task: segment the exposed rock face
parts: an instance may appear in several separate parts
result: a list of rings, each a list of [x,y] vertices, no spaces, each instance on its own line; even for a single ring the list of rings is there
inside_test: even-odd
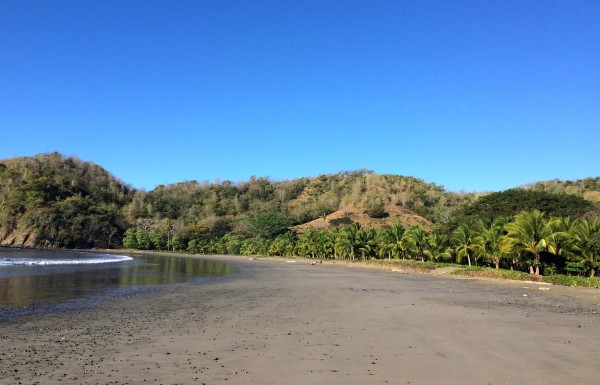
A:
[[[13,229],[12,231],[2,228],[0,231],[0,246],[23,247],[40,247],[44,245],[38,241],[37,237],[32,233],[30,229],[20,228]]]

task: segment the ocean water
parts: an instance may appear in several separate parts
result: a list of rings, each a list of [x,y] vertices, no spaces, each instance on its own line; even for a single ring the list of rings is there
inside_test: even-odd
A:
[[[124,295],[153,286],[169,284],[220,276],[232,273],[234,269],[229,265],[218,261],[170,256],[166,257],[149,255],[118,255],[89,252],[0,248],[0,320],[5,319],[17,309],[33,311],[85,305],[118,295]]]

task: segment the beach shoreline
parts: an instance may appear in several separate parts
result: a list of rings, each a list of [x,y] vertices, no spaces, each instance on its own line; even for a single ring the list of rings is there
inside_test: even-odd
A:
[[[311,260],[208,256],[203,258],[231,263],[240,273],[215,280],[174,284],[160,289],[116,298],[85,309],[47,314],[42,317],[28,316],[1,324],[0,384],[142,384],[285,384],[327,383],[335,384],[393,383],[398,384],[596,384],[600,375],[596,359],[600,350],[595,336],[600,332],[600,290],[552,286],[546,292],[534,283],[466,279],[434,274],[407,274],[369,267],[348,267],[341,263],[311,264]],[[116,253],[130,253],[124,250],[109,250]],[[191,255],[182,254],[177,256],[199,258]]]

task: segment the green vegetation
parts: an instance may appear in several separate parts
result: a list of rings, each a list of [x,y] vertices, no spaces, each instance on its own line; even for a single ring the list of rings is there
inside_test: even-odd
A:
[[[372,259],[364,262],[368,266],[375,265],[373,266],[391,267],[400,269],[415,270],[425,272],[429,272],[439,268],[450,266],[454,266],[453,264],[441,263],[428,261],[424,262],[413,260],[398,260],[376,259]]]
[[[472,267],[463,268],[453,271],[452,274],[464,276],[484,278],[505,279],[525,281],[530,279],[530,276],[526,273],[520,271],[501,269],[497,269],[486,267],[470,266]]]
[[[464,207],[456,216],[456,220],[460,222],[471,222],[484,221],[489,222],[499,218],[503,218],[513,216],[520,212],[536,209],[541,211],[550,216],[559,217],[579,217],[594,209],[594,206],[592,202],[585,200],[582,196],[562,193],[553,193],[542,190],[533,190],[511,189],[501,192],[491,193]]]
[[[568,275],[554,275],[544,277],[544,281],[549,283],[566,286],[576,286],[583,287],[600,288],[600,278],[596,277],[566,276]]]
[[[247,182],[235,183],[227,181],[204,182],[190,181],[159,187],[147,192],[134,189],[120,182],[99,166],[54,153],[28,158],[19,158],[0,161],[0,242],[5,245],[82,248],[95,247],[121,247],[145,250],[165,250],[212,254],[276,255],[345,260],[392,261],[426,264],[455,263],[476,267],[494,267],[495,274],[527,274],[553,276],[594,277],[600,267],[599,178],[571,182],[552,181],[492,194],[463,194],[448,192],[439,186],[410,177],[375,174],[368,169],[285,181],[272,181],[267,178],[253,177]],[[501,267],[515,273],[499,273]]]
[[[561,181],[556,179],[551,181],[536,182],[535,183],[524,187],[533,191],[541,191],[554,194],[576,195],[592,202],[600,202],[600,177],[596,177],[594,178],[586,178],[581,180],[571,181]]]
[[[169,249],[207,254],[233,254],[295,256],[324,259],[359,260],[396,260],[475,265],[474,272],[484,266],[494,266],[498,272],[501,266],[515,272],[493,274],[516,274],[526,270],[532,275],[553,275],[559,273],[594,276],[600,266],[600,221],[580,218],[572,222],[567,218],[547,218],[539,209],[519,213],[510,220],[497,220],[487,225],[481,222],[476,225],[461,224],[449,238],[439,232],[428,232],[418,225],[405,229],[401,223],[379,228],[366,228],[356,223],[341,228],[323,229],[312,228],[300,235],[289,231],[278,234],[271,232],[230,232],[219,238],[212,237],[209,231],[191,238],[182,237],[177,245],[166,245]],[[146,231],[139,229],[128,229],[123,242],[128,247],[143,249],[160,249],[161,230]],[[271,220],[266,220],[268,230],[273,223],[278,224],[281,217],[276,216]]]
[[[524,272],[512,270],[500,269],[495,269],[487,267],[474,267],[459,268],[451,273],[455,275],[484,278],[515,280],[522,281],[531,280],[532,276]],[[596,277],[587,277],[559,274],[553,275],[539,277],[543,282],[565,286],[574,286],[583,287],[600,288],[600,278]]]
[[[122,208],[130,202],[132,189],[119,181],[99,166],[73,158],[65,158],[55,153],[29,158],[19,158],[0,162],[0,240],[10,243],[49,247],[114,247],[120,245],[122,230],[127,224],[121,214]]]
[[[532,276],[524,272],[512,270],[500,269],[495,269],[487,267],[478,267],[475,266],[471,267],[461,268],[450,273],[454,275],[482,278],[503,279],[508,280],[527,281],[532,279]],[[600,278],[596,277],[585,277],[560,274],[555,275],[541,276],[537,280],[537,281],[566,286],[600,288]]]

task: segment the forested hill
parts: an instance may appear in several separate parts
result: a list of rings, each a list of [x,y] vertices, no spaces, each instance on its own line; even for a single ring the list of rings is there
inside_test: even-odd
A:
[[[336,228],[356,223],[364,227],[380,228],[400,223],[405,227],[419,226],[426,230],[452,227],[460,217],[489,216],[485,210],[495,204],[475,206],[480,197],[495,194],[468,194],[448,192],[441,187],[412,177],[375,174],[368,170],[352,171],[284,181],[274,181],[267,178],[253,177],[248,181],[237,183],[227,181],[205,182],[188,181],[156,188],[148,192],[134,189],[114,177],[100,166],[56,153],[0,161],[0,244],[51,247],[120,247],[125,229],[134,228],[149,234],[153,232],[179,236],[182,240],[203,239],[218,239],[229,233],[241,237],[260,237],[271,238],[289,230],[300,234],[311,228]],[[560,207],[573,208],[573,217],[597,211],[596,199],[600,191],[597,178],[587,182],[554,182],[552,186],[565,184],[565,189],[573,184],[584,183],[584,187],[556,194],[534,186],[539,196],[526,200],[532,208],[539,208],[540,202],[557,202]],[[518,193],[510,199],[523,200]]]
[[[544,181],[522,186],[522,188],[534,191],[540,191],[555,194],[562,194],[577,195],[589,201],[596,202],[600,202],[600,177],[590,178],[574,181],[562,181],[557,179],[549,181]]]
[[[120,245],[123,229],[129,226],[122,214],[123,209],[132,200],[133,190],[99,166],[72,157],[66,158],[56,152],[29,157],[4,160],[0,162],[0,245],[10,245],[44,247],[104,247]]]

